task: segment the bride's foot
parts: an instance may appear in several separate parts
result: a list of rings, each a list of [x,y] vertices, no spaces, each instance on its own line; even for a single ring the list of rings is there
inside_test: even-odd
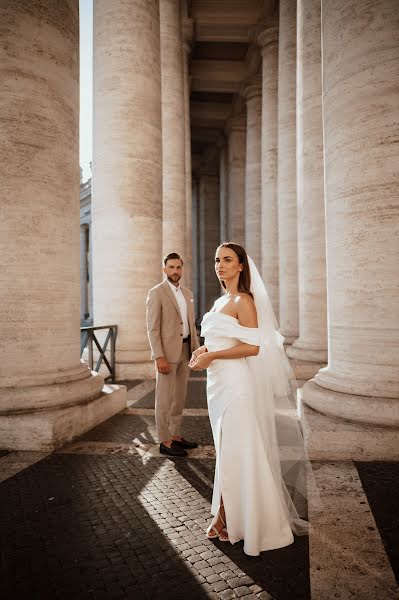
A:
[[[229,541],[228,533],[226,528],[226,524],[224,519],[225,515],[221,516],[221,511],[219,511],[218,517],[216,521],[213,520],[206,533],[208,539],[218,539],[223,542]]]

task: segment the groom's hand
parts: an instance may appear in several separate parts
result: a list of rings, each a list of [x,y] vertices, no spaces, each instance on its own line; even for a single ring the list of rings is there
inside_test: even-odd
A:
[[[169,374],[171,370],[170,366],[165,357],[160,357],[156,359],[156,364],[158,372],[162,373],[163,374]]]

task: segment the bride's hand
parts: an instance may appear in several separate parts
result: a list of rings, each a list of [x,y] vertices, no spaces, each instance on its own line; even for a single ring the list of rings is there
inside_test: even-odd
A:
[[[189,364],[190,368],[192,363],[193,364],[198,357],[199,356],[204,353],[207,352],[207,347],[204,345],[194,351],[189,362]]]
[[[190,361],[189,366],[192,370],[198,371],[200,370],[207,369],[212,362],[213,360],[212,354],[208,352],[202,352],[194,361]]]

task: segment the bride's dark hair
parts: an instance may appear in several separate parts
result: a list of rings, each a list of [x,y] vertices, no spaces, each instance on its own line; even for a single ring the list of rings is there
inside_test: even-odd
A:
[[[249,294],[253,299],[253,295],[250,290],[251,282],[250,271],[247,254],[244,248],[241,246],[232,242],[225,242],[220,244],[217,250],[221,248],[228,248],[234,251],[243,267],[242,271],[240,273],[238,284],[238,291],[240,292]],[[225,289],[226,286],[222,280],[222,285]]]

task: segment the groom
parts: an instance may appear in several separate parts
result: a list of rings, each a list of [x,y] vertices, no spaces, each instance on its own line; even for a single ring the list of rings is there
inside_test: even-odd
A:
[[[179,284],[183,271],[183,261],[177,253],[170,253],[164,257],[163,262],[166,279],[149,291],[147,299],[147,332],[156,368],[155,417],[161,453],[172,456],[187,456],[187,449],[198,447],[197,443],[187,441],[181,437],[181,425],[186,396],[189,371],[188,364],[192,353],[199,345],[195,324],[194,305],[192,292]]]

